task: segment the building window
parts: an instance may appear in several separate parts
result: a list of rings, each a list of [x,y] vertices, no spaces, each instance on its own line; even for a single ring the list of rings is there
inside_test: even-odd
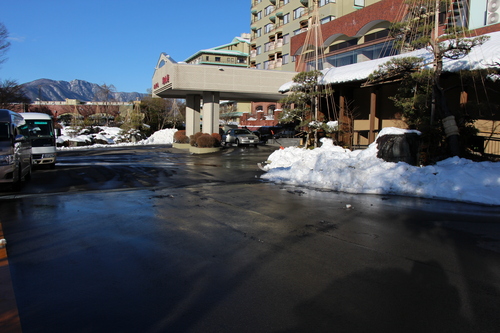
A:
[[[291,35],[287,34],[283,36],[283,45],[290,43],[290,36]]]
[[[264,16],[267,16],[271,14],[274,10],[274,6],[270,5],[272,6],[268,6],[265,8],[265,12]]]
[[[247,61],[247,59],[242,57],[239,57],[238,59],[238,63],[241,64],[245,64]]]
[[[272,43],[268,42],[264,44],[264,52],[268,52],[270,49],[270,44]]]
[[[359,7],[364,7],[365,5],[365,0],[354,0],[354,6]]]
[[[260,28],[256,30],[255,34],[256,38],[261,37],[262,35],[262,29]]]
[[[288,13],[284,15],[283,18],[283,24],[286,24],[290,22],[290,13]]]
[[[336,67],[338,67],[370,60],[382,58],[386,57],[394,53],[393,46],[393,42],[388,43],[381,43],[362,48],[357,49],[334,55],[326,57],[328,63]]]
[[[221,57],[215,57],[215,62],[221,62]]]
[[[269,63],[271,62],[267,61],[264,61],[264,68],[265,70],[269,69]]]
[[[258,69],[262,69],[262,65],[263,64],[259,63],[255,65],[255,68]]]
[[[389,30],[385,29],[374,33],[368,34],[364,36],[364,41],[365,43],[371,41],[381,38],[387,37],[389,34]]]
[[[291,1],[289,0],[283,0],[283,5],[285,5],[289,3]]]
[[[256,50],[256,54],[259,55],[262,53],[262,48],[259,44],[259,46],[257,46]]]
[[[255,21],[258,21],[262,19],[262,11],[259,11],[255,16]]]
[[[305,12],[305,8],[303,7],[300,7],[296,8],[293,12],[293,18],[296,19],[300,18],[304,13]]]
[[[333,3],[336,1],[334,0],[321,0],[319,1],[319,5],[320,7],[324,6],[329,3]]]
[[[282,57],[282,64],[284,65],[289,63],[290,59],[290,58],[289,54],[284,54]]]
[[[301,33],[302,31],[302,29],[296,29],[298,30],[294,30],[293,33],[295,35],[297,35]]]
[[[266,24],[264,28],[265,30],[265,34],[269,33],[274,29],[274,25],[272,24],[267,24],[267,26]]]
[[[327,23],[335,19],[335,17],[333,16],[328,16],[320,20],[320,23],[323,24]]]
[[[209,56],[206,56],[206,61],[209,61],[210,60]]]
[[[332,45],[329,48],[329,52],[332,52],[346,48],[357,45],[358,44],[358,40],[359,39],[355,38],[353,39],[339,43]]]

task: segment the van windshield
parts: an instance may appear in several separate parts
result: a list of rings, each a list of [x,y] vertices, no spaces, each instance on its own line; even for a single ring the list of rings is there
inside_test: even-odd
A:
[[[27,123],[29,127],[30,137],[36,137],[53,136],[53,132],[52,125],[51,121],[47,120],[26,120]]]
[[[10,139],[9,130],[9,123],[5,122],[0,122],[0,141],[6,141]]]

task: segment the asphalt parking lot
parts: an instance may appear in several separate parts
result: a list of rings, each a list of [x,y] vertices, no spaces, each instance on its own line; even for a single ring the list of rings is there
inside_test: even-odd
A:
[[[356,332],[379,331],[432,332],[497,332],[500,327],[500,265],[498,208],[398,197],[345,194],[262,182],[256,163],[266,159],[273,147],[230,148],[209,156],[190,155],[164,146],[154,147],[64,152],[55,170],[39,170],[18,195],[1,193],[0,214],[5,236],[8,241],[9,268],[23,332]]]

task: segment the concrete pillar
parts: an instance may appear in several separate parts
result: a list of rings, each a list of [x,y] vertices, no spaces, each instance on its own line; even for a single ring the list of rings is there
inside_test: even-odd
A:
[[[220,92],[203,92],[203,119],[202,128],[203,128],[202,132],[210,134],[215,133],[219,133],[219,116],[220,108],[219,104],[220,100]]]
[[[186,96],[186,134],[188,137],[200,131],[200,113],[201,99],[199,95],[190,94]]]

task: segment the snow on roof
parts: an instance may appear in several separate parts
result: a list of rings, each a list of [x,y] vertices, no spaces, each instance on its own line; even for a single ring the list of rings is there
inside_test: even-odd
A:
[[[348,82],[364,80],[380,66],[394,58],[415,56],[424,58],[424,62],[428,68],[432,65],[433,57],[432,53],[427,49],[420,49],[415,51],[394,56],[376,59],[340,67],[334,67],[323,70],[324,75],[320,80],[319,84],[336,84]],[[454,72],[461,70],[473,70],[491,68],[495,63],[500,64],[500,32],[486,34],[491,38],[480,46],[475,47],[466,57],[457,60],[445,59],[443,63],[443,71]],[[291,81],[286,83],[279,88],[279,92],[288,92],[295,82]]]

